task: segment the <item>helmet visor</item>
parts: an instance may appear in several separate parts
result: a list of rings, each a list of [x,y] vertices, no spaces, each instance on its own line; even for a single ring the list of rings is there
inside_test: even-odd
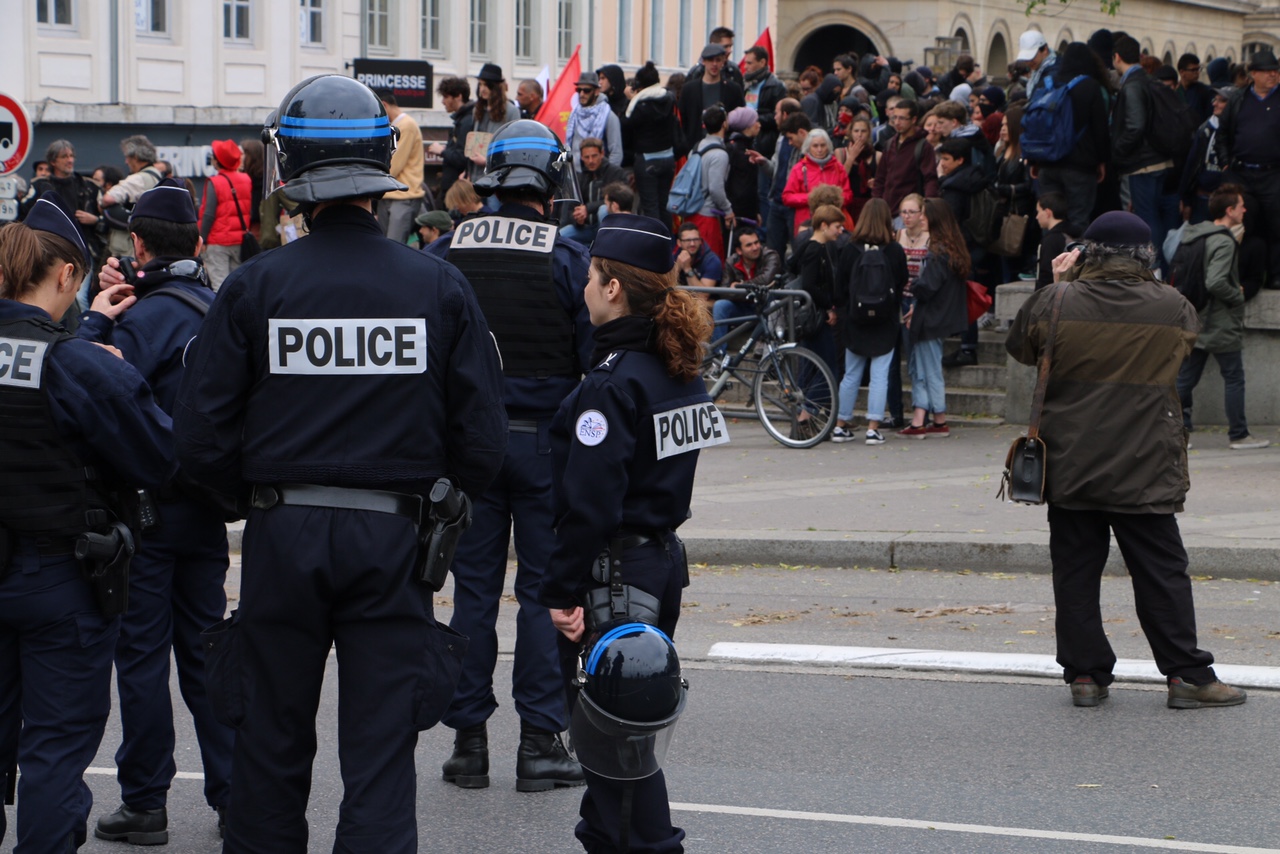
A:
[[[626,721],[604,711],[584,692],[579,692],[570,720],[568,748],[575,759],[586,769],[601,776],[618,780],[637,780],[653,775],[661,768],[674,733],[674,727],[685,706],[687,689],[681,691],[679,704],[673,714],[664,720],[648,723]]]
[[[576,182],[576,175],[571,152],[563,151],[551,165],[550,176],[552,180],[552,204],[572,204],[576,205],[582,203],[582,197]]]
[[[266,199],[283,184],[276,131],[277,113],[273,111],[268,118],[263,128],[261,136],[264,148],[263,181],[262,198]]]

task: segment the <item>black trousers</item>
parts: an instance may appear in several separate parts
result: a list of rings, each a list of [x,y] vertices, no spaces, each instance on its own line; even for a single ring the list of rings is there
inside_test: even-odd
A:
[[[1233,182],[1241,184],[1251,199],[1247,200],[1246,233],[1266,238],[1267,246],[1267,274],[1265,286],[1272,289],[1280,288],[1280,169],[1273,169],[1265,172],[1245,169],[1234,169],[1224,174],[1224,182]]]
[[[1064,667],[1064,679],[1069,683],[1079,676],[1089,676],[1102,685],[1110,685],[1116,658],[1104,631],[1100,606],[1100,585],[1113,531],[1132,578],[1138,619],[1151,647],[1159,671],[1167,677],[1178,677],[1198,685],[1215,679],[1212,654],[1197,648],[1194,606],[1186,552],[1173,514],[1147,514],[1070,510],[1050,505],[1048,511],[1053,581],[1056,606],[1057,661]]]

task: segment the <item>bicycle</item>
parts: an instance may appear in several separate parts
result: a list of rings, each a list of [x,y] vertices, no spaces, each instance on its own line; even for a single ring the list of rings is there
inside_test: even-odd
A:
[[[812,304],[812,298],[804,291],[774,288],[767,285],[742,285],[734,289],[688,287],[683,289],[711,294],[723,298],[741,295],[754,306],[754,315],[726,320],[731,330],[711,342],[702,369],[709,395],[718,403],[735,381],[751,391],[747,403],[769,435],[788,448],[810,448],[827,439],[834,428],[838,388],[832,371],[816,353],[790,340],[790,316],[797,305]],[[747,337],[737,349],[727,349],[750,326]],[[723,347],[727,353],[716,355]],[[730,414],[748,414],[726,410]]]

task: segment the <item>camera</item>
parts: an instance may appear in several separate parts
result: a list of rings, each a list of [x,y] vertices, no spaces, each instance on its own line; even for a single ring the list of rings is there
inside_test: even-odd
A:
[[[117,258],[120,271],[123,276],[126,283],[136,285],[138,281],[136,270],[136,259],[129,256],[121,256]]]

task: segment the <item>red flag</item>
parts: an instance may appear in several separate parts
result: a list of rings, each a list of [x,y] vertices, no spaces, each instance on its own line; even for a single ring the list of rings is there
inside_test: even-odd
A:
[[[766,27],[752,47],[758,46],[763,48],[767,51],[768,57],[768,67],[771,74],[775,69],[774,52],[769,28]],[[744,65],[745,63],[745,58],[739,62],[740,69],[745,73]]]
[[[554,84],[535,118],[538,122],[543,124],[553,131],[563,143],[565,136],[567,121],[575,103],[576,93],[575,85],[581,76],[581,66],[579,56],[580,45],[576,45],[571,57]]]

